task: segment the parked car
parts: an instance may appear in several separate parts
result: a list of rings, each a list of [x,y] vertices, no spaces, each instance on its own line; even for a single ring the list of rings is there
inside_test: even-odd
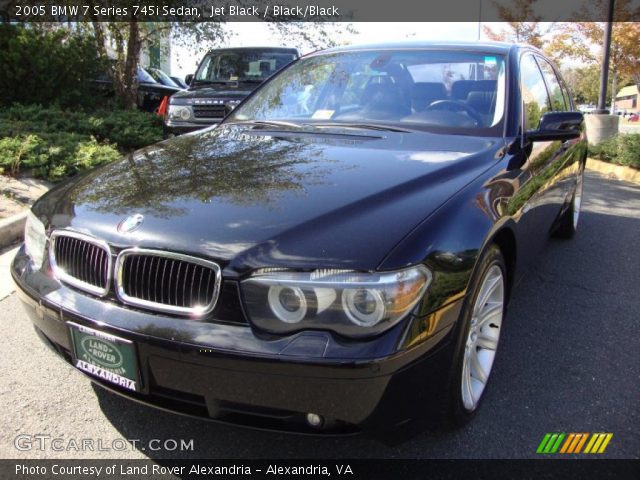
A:
[[[583,113],[586,114],[590,114],[596,111],[597,109],[596,105],[590,104],[582,104],[578,106],[578,110]]]
[[[26,223],[25,240],[10,268],[27,312],[42,340],[101,387],[148,405],[207,419],[269,429],[325,434],[364,432],[385,442],[397,442],[435,423],[465,424],[480,408],[501,339],[506,307],[518,280],[551,234],[571,238],[578,225],[587,148],[582,114],[576,110],[559,72],[538,49],[501,43],[434,44],[417,42],[337,48],[308,55],[280,72],[233,111],[217,128],[178,137],[149,147],[51,190],[33,206]]]
[[[261,47],[248,47],[246,48],[232,48],[212,50],[205,56],[194,75],[188,75],[185,81],[190,86],[187,90],[171,97],[165,123],[165,130],[167,137],[217,124],[249,94],[273,74],[299,57],[298,50],[291,48]]]
[[[177,83],[168,75],[160,69],[156,68],[145,68],[146,72],[157,82],[163,85],[175,88],[182,89],[182,87]]]
[[[181,89],[187,89],[188,87],[188,86],[184,80],[185,79],[180,78],[176,76],[171,76],[170,78],[178,85],[179,85]]]
[[[137,72],[138,89],[137,104],[139,109],[152,113],[156,111],[165,97],[169,97],[182,89],[178,87],[164,85],[158,82],[143,68],[139,68]],[[113,81],[105,74],[95,80],[95,83],[98,93],[105,96],[114,96]]]

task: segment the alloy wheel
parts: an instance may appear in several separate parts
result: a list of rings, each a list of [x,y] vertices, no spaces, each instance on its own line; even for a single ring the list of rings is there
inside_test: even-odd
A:
[[[577,177],[577,182],[573,200],[573,216],[572,218],[574,230],[577,228],[580,212],[582,195],[583,187],[583,175],[581,174]]]
[[[461,386],[463,404],[466,410],[473,411],[477,406],[486,386],[493,364],[499,340],[504,310],[505,290],[504,276],[501,268],[497,265],[493,265],[487,270],[482,281],[472,312],[469,330],[465,346]]]

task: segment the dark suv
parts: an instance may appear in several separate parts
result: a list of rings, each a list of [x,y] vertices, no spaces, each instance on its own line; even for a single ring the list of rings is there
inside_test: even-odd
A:
[[[246,97],[263,82],[272,75],[299,57],[299,50],[292,48],[264,47],[213,49],[203,59],[194,75],[187,75],[186,82],[190,87],[170,97],[169,107],[165,119],[165,132],[168,137],[202,128],[218,123]]]

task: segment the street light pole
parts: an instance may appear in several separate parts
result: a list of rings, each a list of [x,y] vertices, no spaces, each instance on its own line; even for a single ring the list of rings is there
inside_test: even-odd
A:
[[[482,15],[482,0],[479,0],[479,4],[478,21],[478,36],[477,40],[480,41],[481,39],[481,35]]]
[[[600,81],[600,89],[597,109],[595,113],[602,114],[608,114],[609,112],[606,106],[606,97],[608,81],[608,75],[610,56],[611,36],[612,32],[615,0],[608,0],[608,12],[604,38],[602,67]]]

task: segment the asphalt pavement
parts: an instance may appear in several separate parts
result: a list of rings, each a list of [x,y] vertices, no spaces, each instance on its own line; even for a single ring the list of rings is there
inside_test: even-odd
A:
[[[640,312],[640,187],[587,173],[584,191],[584,204],[577,236],[571,241],[552,240],[517,289],[508,314],[493,375],[482,409],[471,424],[454,432],[426,432],[401,445],[391,448],[364,437],[332,438],[305,437],[254,431],[192,419],[147,408],[92,386],[90,381],[47,349],[36,336],[14,293],[0,302],[0,323],[3,334],[0,376],[0,458],[8,458],[286,458],[532,458],[546,432],[613,432],[613,437],[602,458],[639,458],[640,342],[639,328]],[[40,450],[34,441],[30,449],[16,449],[16,436],[39,434],[62,440],[56,444],[67,448],[71,439],[91,438],[110,449],[104,451]],[[171,449],[149,450],[168,440],[192,440],[194,450],[181,452]],[[144,450],[112,450],[120,439],[136,440]]]

